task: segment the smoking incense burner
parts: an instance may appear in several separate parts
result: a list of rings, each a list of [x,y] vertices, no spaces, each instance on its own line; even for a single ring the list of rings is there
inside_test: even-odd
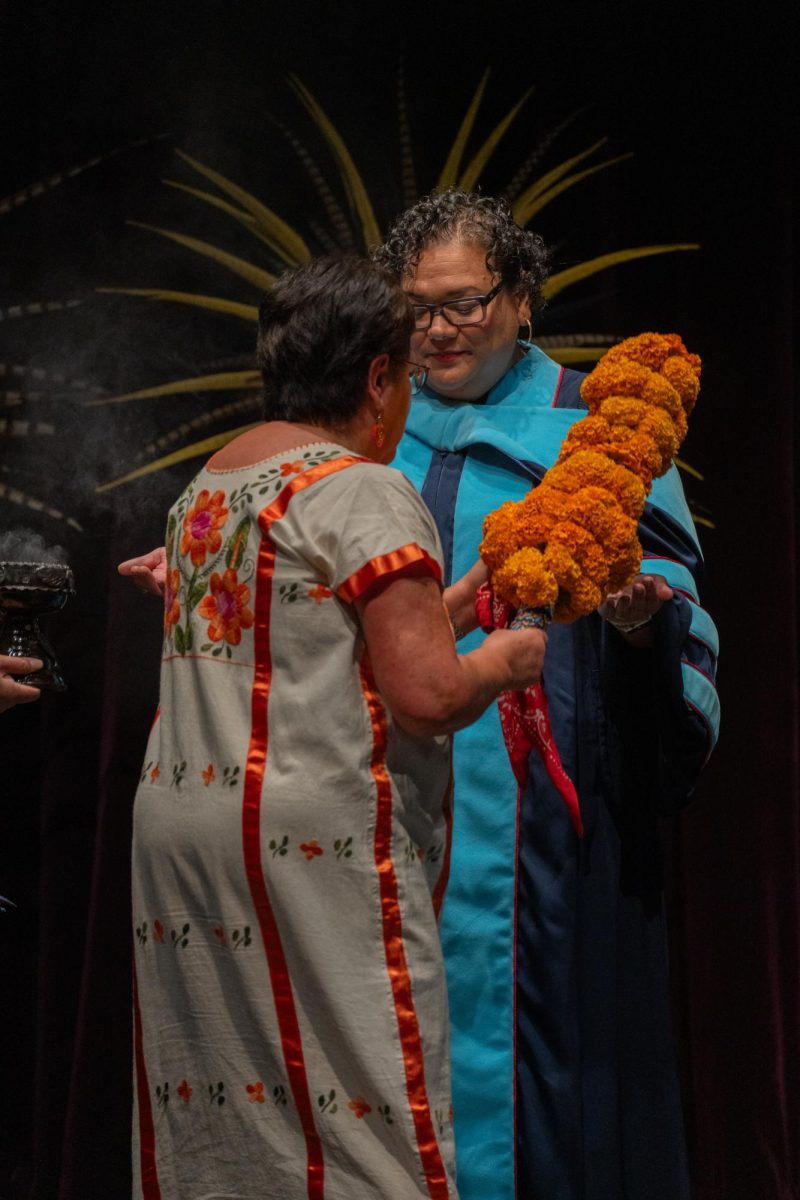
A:
[[[69,567],[64,564],[15,561],[0,561],[0,654],[18,657],[35,657],[42,660],[44,666],[39,670],[17,678],[19,682],[60,692],[66,687],[54,650],[39,628],[39,618],[60,610],[74,592],[74,577]]]

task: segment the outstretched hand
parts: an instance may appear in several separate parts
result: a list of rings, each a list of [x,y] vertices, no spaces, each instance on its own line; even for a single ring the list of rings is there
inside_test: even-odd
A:
[[[41,669],[43,664],[40,659],[12,656],[0,655],[0,713],[18,704],[28,703],[39,698],[41,689],[15,681],[14,675],[25,675]]]
[[[662,575],[646,575],[640,574],[625,588],[608,596],[598,609],[601,616],[622,633],[632,626],[641,626],[640,641],[647,630],[646,624],[675,593]],[[639,631],[630,631],[627,636],[635,638]]]
[[[138,589],[144,592],[158,596],[163,598],[166,582],[166,554],[165,547],[161,546],[144,555],[128,560],[119,564],[118,571],[122,576],[131,578]]]

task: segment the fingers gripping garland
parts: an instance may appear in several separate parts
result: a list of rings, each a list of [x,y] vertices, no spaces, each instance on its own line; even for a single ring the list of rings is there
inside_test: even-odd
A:
[[[478,590],[478,618],[484,629],[546,625],[551,612],[554,620],[567,624],[594,611],[609,593],[621,590],[637,576],[642,555],[636,528],[654,477],[665,474],[687,432],[687,419],[699,394],[700,357],[689,353],[677,334],[644,333],[612,347],[583,382],[580,391],[590,413],[572,426],[553,467],[546,472],[540,485],[519,502],[507,502],[486,518],[480,552],[489,569],[491,585]],[[577,791],[562,766],[552,734],[545,691],[541,681],[522,692],[504,693],[497,703],[511,766],[521,789],[528,783],[530,751],[535,747],[555,788],[561,795],[578,836],[583,830]]]
[[[486,518],[480,552],[489,569],[494,594],[516,608],[553,606],[555,620],[567,624],[595,610],[608,594],[624,588],[637,575],[642,555],[635,529],[653,480],[666,472],[687,432],[687,419],[699,394],[700,358],[688,352],[678,334],[645,333],[625,340],[609,350],[581,385],[581,395],[590,413],[572,426],[555,463],[545,474],[541,484],[520,502],[506,502]]]

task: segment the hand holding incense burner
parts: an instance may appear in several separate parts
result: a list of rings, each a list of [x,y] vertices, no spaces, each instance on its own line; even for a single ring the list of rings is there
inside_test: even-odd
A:
[[[38,621],[39,617],[60,610],[75,591],[73,573],[66,564],[17,561],[0,561],[0,654],[41,659],[44,666],[29,674],[17,677],[18,681],[28,685],[60,692],[67,687],[53,649],[40,630]]]

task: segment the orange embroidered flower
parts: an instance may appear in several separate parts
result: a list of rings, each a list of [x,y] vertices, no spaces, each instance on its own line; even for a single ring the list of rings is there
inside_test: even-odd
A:
[[[160,764],[157,762],[150,772],[150,778],[151,782],[155,782],[160,776]]]
[[[205,787],[208,787],[216,778],[213,763],[209,763],[206,769],[201,772]]]
[[[197,496],[195,504],[186,514],[183,524],[183,533],[180,548],[181,555],[190,554],[191,560],[194,566],[202,566],[205,562],[208,554],[215,554],[219,551],[222,540],[220,530],[227,518],[229,510],[224,504],[225,494],[221,489],[211,495],[207,489],[203,489]]]
[[[554,607],[555,620],[568,623],[594,610],[606,595],[627,585],[638,571],[642,553],[635,529],[653,478],[666,473],[686,433],[688,416],[697,398],[701,365],[698,357],[689,353],[678,335],[645,333],[614,346],[585,379],[580,390],[590,414],[571,426],[556,463],[546,473],[539,487],[518,503],[506,502],[486,518],[480,552],[489,569],[494,592],[514,606]]]
[[[359,1119],[363,1119],[364,1116],[372,1111],[371,1107],[361,1095],[352,1099],[348,1103],[348,1107],[355,1115]]]
[[[228,567],[222,576],[213,571],[210,581],[210,593],[201,602],[198,609],[199,614],[210,623],[208,627],[208,636],[212,642],[224,641],[231,645],[239,645],[241,641],[241,630],[250,628],[254,621],[254,614],[247,606],[250,596],[250,588],[245,584],[239,584],[236,570]]]
[[[311,861],[315,856],[320,856],[324,853],[323,849],[319,846],[316,838],[309,842],[300,844],[299,849],[305,856],[307,861]]]
[[[287,476],[298,473],[304,469],[306,464],[301,460],[297,460],[291,463],[287,462],[281,464],[280,471],[281,476]]]
[[[160,943],[164,943],[164,928],[160,920],[156,919],[153,925],[153,933],[155,940]]]
[[[323,600],[332,596],[332,590],[321,584],[319,584],[308,590],[308,596],[314,600],[317,605],[321,604]]]
[[[177,568],[168,570],[166,575],[164,597],[164,623],[166,636],[170,635],[174,626],[180,621],[181,613],[181,608],[178,598],[180,582],[180,573]]]
[[[265,1103],[264,1086],[263,1082],[259,1081],[255,1083],[246,1085],[246,1089],[250,1103]]]
[[[186,1079],[183,1079],[177,1089],[177,1093],[185,1103],[188,1103],[193,1092],[193,1090],[189,1085]]]
[[[224,928],[220,925],[213,927],[213,932],[215,936],[221,944],[225,942],[226,936]]]

